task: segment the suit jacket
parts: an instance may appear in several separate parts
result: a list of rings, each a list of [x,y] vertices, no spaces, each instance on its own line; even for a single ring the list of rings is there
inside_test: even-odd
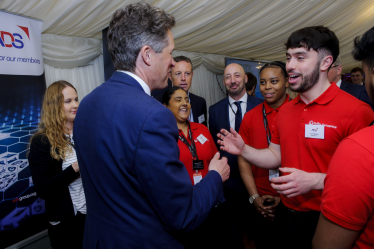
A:
[[[359,85],[342,81],[341,84],[340,89],[343,90],[352,95],[358,99],[370,105],[373,110],[374,110],[374,106],[367,93],[366,90],[365,86],[361,85]]]
[[[206,103],[205,99],[190,92],[189,93],[189,98],[190,100],[193,117],[195,123],[200,123],[198,117],[201,117],[199,116],[204,115],[204,121],[201,123],[204,124],[206,127],[207,125],[207,110]]]
[[[62,170],[62,165],[63,161],[54,159],[50,154],[51,146],[47,137],[45,136],[39,135],[34,137],[30,146],[30,151],[28,158],[33,182],[39,197],[45,200],[46,212],[48,221],[61,221],[69,219],[75,216],[74,209],[68,186],[81,175],[79,172],[75,172],[71,165],[64,170]]]
[[[177,141],[179,132],[174,115],[158,101],[146,94],[138,82],[130,76],[121,72],[115,72],[109,80],[98,87],[83,99],[79,107],[74,125],[75,145],[87,202],[87,212],[83,248],[183,248],[180,239],[181,233],[192,230],[202,223],[212,208],[223,198],[222,179],[216,171],[210,171],[199,184],[192,186],[189,176],[182,162],[179,161],[179,151]]]
[[[231,110],[229,106],[228,98],[224,98],[224,99],[211,106],[209,109],[209,129],[215,142],[218,149],[222,156],[227,157],[230,168],[230,177],[224,184],[225,190],[225,198],[229,199],[230,197],[226,195],[226,193],[233,193],[246,194],[247,192],[241,179],[237,161],[237,156],[231,154],[220,150],[220,147],[217,143],[217,133],[222,129],[230,130],[229,113]],[[258,105],[263,103],[263,99],[248,95],[247,106],[247,112]]]

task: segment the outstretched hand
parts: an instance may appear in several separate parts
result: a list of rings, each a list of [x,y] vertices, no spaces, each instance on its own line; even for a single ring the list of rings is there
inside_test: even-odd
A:
[[[220,149],[234,155],[241,155],[243,152],[245,147],[245,143],[241,136],[232,128],[230,128],[230,132],[224,129],[221,129],[220,133],[217,134],[217,137],[220,139],[217,141],[220,146]]]

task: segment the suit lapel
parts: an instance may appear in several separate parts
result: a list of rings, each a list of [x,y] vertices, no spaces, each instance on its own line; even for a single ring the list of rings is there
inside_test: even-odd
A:
[[[190,103],[191,101],[191,106],[193,117],[193,119],[195,123],[200,123],[198,122],[197,109],[197,104],[195,100],[194,95],[191,93],[189,93]]]
[[[230,126],[229,113],[231,110],[228,97],[226,98],[226,102],[223,102],[223,105],[222,110],[225,110],[222,113],[223,117],[222,121],[223,120],[225,121],[223,126],[224,128],[225,129],[229,131],[230,130]]]

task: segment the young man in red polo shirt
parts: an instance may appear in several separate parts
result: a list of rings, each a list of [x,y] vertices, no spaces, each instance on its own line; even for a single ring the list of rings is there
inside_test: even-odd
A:
[[[280,214],[285,226],[282,232],[286,248],[310,248],[312,240],[319,217],[322,191],[324,187],[324,181],[329,163],[338,145],[344,138],[369,125],[374,119],[374,113],[369,106],[338,88],[335,83],[329,83],[327,76],[328,70],[339,54],[339,42],[334,33],[327,28],[322,26],[302,28],[291,34],[286,43],[287,68],[290,87],[293,91],[300,92],[297,97],[282,107],[277,118],[277,125],[268,149],[259,150],[246,145],[240,135],[231,129],[232,134],[225,130],[221,130],[222,134],[218,134],[221,149],[233,154],[239,155],[258,167],[275,169],[282,165],[279,169],[283,176],[271,178],[272,186],[281,196],[282,202],[286,207]]]
[[[321,214],[313,242],[314,248],[322,249],[329,248],[374,248],[374,183],[373,179],[374,171],[374,126],[370,126],[345,139],[339,146],[331,161],[325,181],[325,187],[322,197]],[[361,61],[365,75],[365,86],[371,100],[374,100],[374,26],[363,35],[361,39],[356,38],[353,53],[354,58]]]

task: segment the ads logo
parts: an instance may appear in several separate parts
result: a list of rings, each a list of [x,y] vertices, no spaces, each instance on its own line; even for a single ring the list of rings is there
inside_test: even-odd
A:
[[[0,31],[0,44],[2,47],[6,47],[10,48],[13,47],[18,49],[22,49],[24,47],[24,43],[22,41],[23,38],[21,34],[17,33],[12,33],[4,31]],[[16,25],[23,31],[22,34],[25,33],[24,37],[26,34],[27,36],[30,41],[29,33],[29,29],[26,27]]]

